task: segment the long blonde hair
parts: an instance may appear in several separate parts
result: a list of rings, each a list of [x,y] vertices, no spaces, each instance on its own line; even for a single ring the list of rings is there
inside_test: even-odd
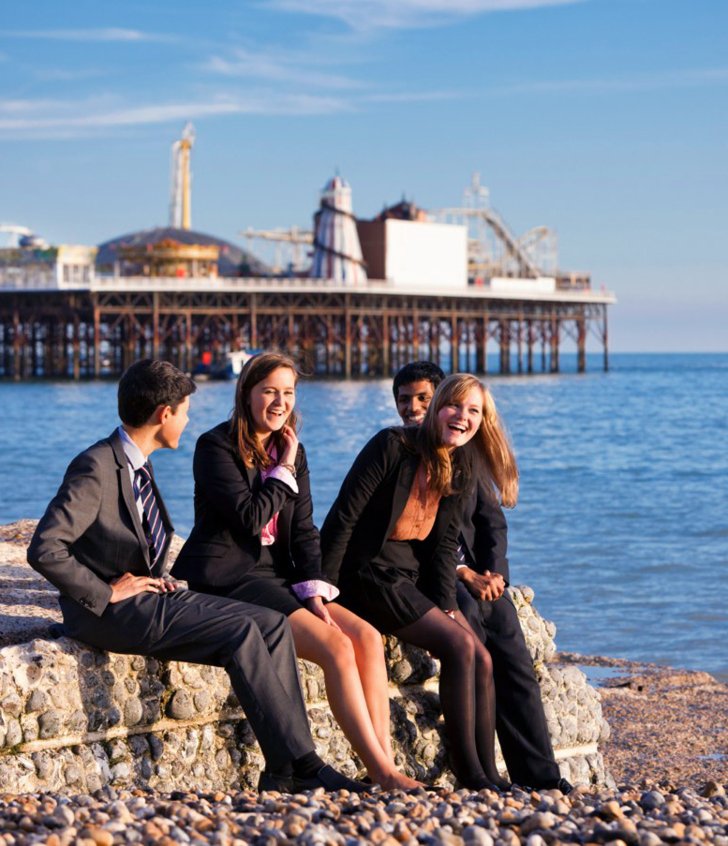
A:
[[[296,385],[300,374],[293,360],[281,354],[275,353],[261,353],[250,359],[244,366],[238,378],[235,395],[235,403],[230,423],[230,434],[234,445],[238,454],[248,468],[264,469],[272,465],[273,461],[267,451],[261,445],[255,431],[250,405],[250,393],[253,387],[265,379],[274,371],[280,368],[288,368],[293,372]],[[282,434],[278,431],[273,433],[273,441],[279,456],[283,451]],[[294,409],[284,424],[297,431],[298,418]]]
[[[437,388],[422,424],[417,433],[417,446],[428,474],[429,486],[442,496],[465,489],[470,483],[472,472],[467,458],[468,448],[479,456],[503,505],[509,507],[515,506],[518,496],[519,474],[514,454],[491,393],[478,379],[470,374],[458,373],[446,377]],[[479,429],[468,444],[451,452],[442,443],[438,415],[442,408],[454,401],[460,402],[474,388],[480,389],[483,399],[483,415]]]

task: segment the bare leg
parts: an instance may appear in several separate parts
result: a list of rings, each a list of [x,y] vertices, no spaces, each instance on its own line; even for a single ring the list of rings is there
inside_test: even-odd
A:
[[[483,700],[489,689],[480,676],[488,674],[488,666],[483,663],[482,654],[476,660],[476,641],[471,631],[449,617],[439,609],[433,608],[415,622],[399,629],[394,634],[403,640],[428,650],[441,661],[439,692],[449,745],[452,768],[461,783],[468,788],[499,787],[497,771],[486,738],[495,732],[494,712],[483,708]]]
[[[335,718],[364,764],[371,779],[387,789],[400,788],[406,789],[416,787],[419,783],[398,772],[380,744],[372,722],[359,673],[353,643],[346,634],[328,625],[305,608],[292,613],[288,618],[292,631],[297,654],[301,658],[312,661],[323,668],[328,700]]]
[[[394,760],[391,738],[389,687],[383,649],[381,633],[367,622],[337,603],[328,603],[327,609],[337,624],[348,637],[353,645],[357,667],[372,724],[380,746],[394,768]]]

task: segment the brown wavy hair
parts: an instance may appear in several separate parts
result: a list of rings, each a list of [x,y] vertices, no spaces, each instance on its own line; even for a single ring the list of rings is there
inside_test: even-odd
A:
[[[437,388],[422,424],[417,431],[417,446],[428,474],[430,487],[442,496],[467,489],[472,479],[472,453],[478,456],[480,462],[485,468],[502,504],[508,507],[514,507],[518,497],[519,475],[514,454],[491,393],[478,379],[470,374],[458,373],[446,377]],[[483,397],[483,415],[479,429],[468,444],[451,452],[443,445],[437,416],[442,408],[453,401],[460,401],[474,388],[479,388]]]
[[[301,375],[292,358],[276,353],[261,353],[250,359],[244,366],[238,378],[235,395],[235,403],[230,422],[230,434],[237,453],[248,468],[266,469],[274,463],[271,457],[261,445],[255,432],[249,399],[252,388],[265,379],[274,371],[280,368],[289,368],[294,374],[295,385]],[[279,457],[283,450],[282,437],[279,431],[271,434]],[[285,424],[297,431],[298,425],[298,418],[294,409],[289,416]]]

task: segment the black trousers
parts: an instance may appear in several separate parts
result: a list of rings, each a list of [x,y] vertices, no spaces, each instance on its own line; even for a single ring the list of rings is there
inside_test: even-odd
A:
[[[60,601],[68,635],[102,650],[224,667],[264,754],[268,769],[275,771],[314,750],[298,676],[295,649],[287,619],[278,612],[235,600],[184,590],[164,594],[146,593],[107,606],[100,618],[64,596]]]
[[[515,606],[507,593],[495,602],[479,601],[471,595],[463,583],[459,582],[457,588],[458,605],[479,639],[486,645],[492,658],[496,697],[496,730],[510,778],[516,783],[543,788],[556,785],[561,773],[554,757],[542,703],[539,685],[534,675],[532,658],[525,642]]]

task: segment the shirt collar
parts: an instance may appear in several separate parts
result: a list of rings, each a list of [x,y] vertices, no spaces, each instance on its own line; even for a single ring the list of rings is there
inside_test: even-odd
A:
[[[119,426],[117,430],[121,439],[123,449],[131,468],[135,471],[142,467],[146,462],[146,458],[138,446],[130,437],[123,427]]]

